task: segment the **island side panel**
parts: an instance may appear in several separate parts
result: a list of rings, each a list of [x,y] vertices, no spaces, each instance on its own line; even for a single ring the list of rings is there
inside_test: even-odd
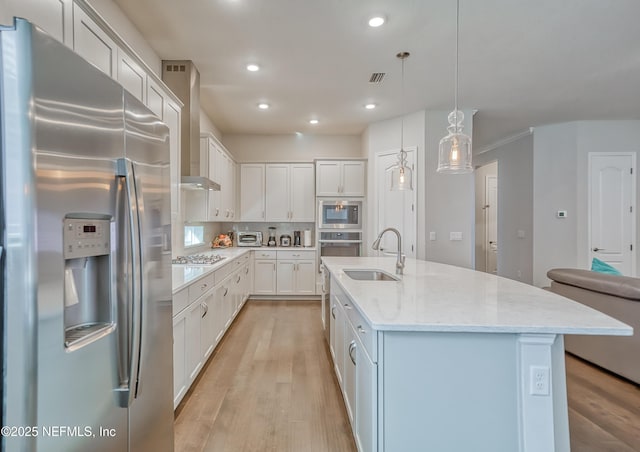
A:
[[[384,414],[381,418],[381,451],[421,452],[426,450],[467,452],[474,450],[490,450],[494,452],[513,452],[519,450],[517,334],[505,334],[403,332],[385,331],[381,333],[382,361],[379,395]]]

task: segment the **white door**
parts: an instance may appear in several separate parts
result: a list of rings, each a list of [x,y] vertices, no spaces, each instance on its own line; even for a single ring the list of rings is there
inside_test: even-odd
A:
[[[240,203],[241,221],[265,221],[265,164],[242,164],[240,167],[240,178],[241,184]]]
[[[291,164],[291,183],[290,187],[291,209],[291,221],[300,222],[315,222],[315,193],[314,164]]]
[[[342,180],[340,192],[342,196],[365,196],[365,162],[361,161],[344,161],[342,164]]]
[[[490,273],[497,274],[497,254],[498,250],[497,233],[497,209],[498,205],[497,198],[497,176],[493,175],[488,175],[485,179],[485,204],[484,208],[485,214],[485,252],[486,272]]]
[[[334,161],[320,161],[316,163],[316,196],[336,196],[340,194],[341,178],[341,167],[340,162]]]
[[[632,170],[635,163],[635,154],[629,153],[589,153],[589,213],[590,217],[589,228],[589,266],[593,257],[597,258],[613,266],[625,275],[631,276],[635,275],[635,260],[633,250],[635,243],[635,175]]]
[[[397,151],[390,151],[377,154],[376,159],[376,178],[378,218],[376,234],[388,227],[396,228],[401,233],[403,249],[403,253],[408,257],[415,258],[416,254],[416,203],[417,183],[415,165],[416,148],[406,149],[408,165],[413,168],[413,191],[390,191],[391,174],[385,170],[397,162]],[[397,249],[397,240],[394,234],[386,232],[380,245],[382,251],[394,253]]]

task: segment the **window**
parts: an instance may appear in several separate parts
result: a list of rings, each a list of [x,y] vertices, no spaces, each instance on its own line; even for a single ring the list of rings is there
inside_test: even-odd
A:
[[[196,246],[204,244],[204,226],[184,226],[184,246],[187,247]]]

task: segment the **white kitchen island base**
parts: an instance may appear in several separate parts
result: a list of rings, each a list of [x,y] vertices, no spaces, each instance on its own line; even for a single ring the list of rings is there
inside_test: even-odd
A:
[[[395,281],[375,281],[352,279],[344,270],[364,269],[394,272],[394,258],[355,258],[325,257],[323,263],[331,275],[330,292],[330,350],[359,452],[485,452],[565,452],[570,451],[563,334],[592,334],[631,335],[630,327],[597,311],[546,291],[514,281],[475,271],[425,261],[407,260],[404,274]]]
[[[569,451],[569,437],[562,336],[504,334],[405,332],[380,332],[379,362],[383,362],[378,374],[379,450],[390,451],[489,451],[493,452],[536,451]],[[531,395],[531,367],[547,369],[548,395]]]

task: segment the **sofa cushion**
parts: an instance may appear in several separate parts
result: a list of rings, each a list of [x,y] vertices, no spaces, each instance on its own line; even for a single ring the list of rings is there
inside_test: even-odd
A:
[[[546,274],[551,280],[569,285],[633,300],[640,300],[640,279],[631,277],[614,275],[595,272],[588,270],[561,268],[551,270]]]

